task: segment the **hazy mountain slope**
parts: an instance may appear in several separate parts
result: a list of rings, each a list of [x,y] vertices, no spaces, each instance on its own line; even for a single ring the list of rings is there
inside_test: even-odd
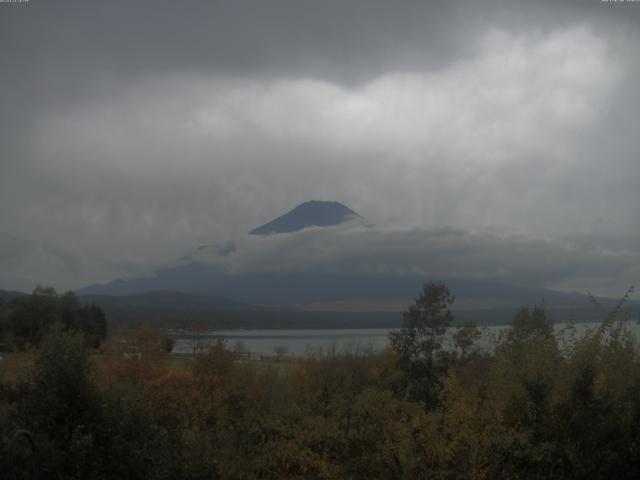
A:
[[[178,328],[196,324],[205,325],[209,328],[292,328],[296,329],[313,328],[392,328],[401,325],[402,312],[412,301],[398,302],[398,311],[325,311],[321,309],[312,311],[294,308],[259,306],[240,303],[222,299],[172,292],[150,292],[145,294],[124,296],[90,295],[81,295],[81,300],[94,302],[104,308],[112,325],[149,323],[159,326]],[[520,304],[516,303],[509,307],[500,306],[495,308],[464,308],[454,304],[453,309],[456,323],[471,320],[481,325],[498,324],[505,324],[511,321],[516,310]],[[572,305],[555,303],[547,306],[547,313],[553,321],[564,321],[571,315],[582,321],[600,321],[599,312],[585,300]]]
[[[9,301],[13,299],[14,298],[26,295],[25,293],[13,291],[4,290],[0,289],[0,299],[4,300],[5,301]]]
[[[394,308],[361,308],[367,301],[352,302],[359,305],[360,310],[350,310],[348,300],[341,308],[328,304],[326,309],[322,303],[311,304],[309,308],[303,307],[283,307],[247,304],[223,298],[172,291],[153,291],[129,295],[80,294],[80,301],[96,303],[104,309],[108,316],[111,327],[149,323],[158,326],[176,328],[201,325],[211,329],[250,328],[392,328],[400,325],[403,310],[411,303],[411,299],[390,301]],[[491,297],[471,297],[460,294],[453,308],[456,322],[472,320],[481,325],[509,323],[519,305],[537,303],[514,298],[508,301]],[[546,298],[547,312],[554,321],[564,321],[571,315],[582,321],[598,321],[601,314],[584,296],[563,294],[557,292],[545,291],[549,294]],[[9,299],[27,294],[0,290],[0,298]],[[601,299],[604,308],[610,308],[615,301],[608,299]],[[462,288],[458,291],[465,292],[464,281],[459,281],[456,285]],[[639,302],[633,302],[629,305],[634,308],[637,316]],[[485,285],[485,293],[495,294]],[[472,284],[467,284],[466,288],[473,288]],[[475,298],[481,298],[483,302],[477,302]]]
[[[127,280],[117,280],[108,284],[88,286],[78,291],[83,294],[128,295],[165,290],[225,298],[252,304],[279,305],[297,305],[309,303],[359,299],[382,300],[413,299],[424,282],[439,279],[422,276],[382,276],[319,274],[309,273],[289,274],[263,273],[227,275],[205,264],[192,263],[186,265],[158,270],[155,277]],[[510,299],[527,303],[536,303],[542,300],[572,302],[584,300],[584,296],[559,292],[541,288],[519,286],[497,281],[473,279],[448,279],[447,283],[457,297]]]
[[[301,312],[306,304],[313,304],[313,308],[299,314],[300,318],[330,318],[332,313],[338,314],[339,308],[322,308],[322,302],[345,302],[344,313],[353,313],[343,317],[347,320],[379,313],[384,319],[400,318],[404,298],[407,306],[415,296],[422,284],[430,279],[423,277],[377,277],[306,274],[281,274],[224,275],[204,265],[193,264],[159,271],[158,277],[126,282],[120,281],[112,284],[84,289],[81,293],[116,295],[139,294],[149,290],[164,290],[171,289],[198,295],[198,305],[206,303],[201,295],[228,298],[251,305],[262,305],[275,307],[288,305],[297,307]],[[591,304],[586,296],[537,288],[517,286],[494,281],[471,279],[450,279],[446,282],[458,299],[456,307],[458,319],[473,319],[481,323],[505,323],[509,321],[519,306],[538,304],[543,301],[554,319],[560,321],[572,314],[582,321],[597,319],[598,311]],[[393,301],[398,307],[396,312],[387,308],[376,311],[349,311],[348,304],[350,300],[374,300],[378,302]],[[174,293],[162,301],[166,309],[171,309],[171,303],[184,303],[185,299]],[[604,307],[610,307],[614,301],[602,299]],[[216,305],[227,308],[232,305]]]
[[[223,299],[167,291],[120,296],[98,295],[80,295],[81,300],[93,302],[101,306],[107,314],[112,326],[148,323],[158,326],[177,328],[186,328],[201,325],[211,328],[229,329],[234,328],[372,328],[395,327],[401,322],[396,312],[357,313],[347,312],[308,312],[296,309],[256,306]]]

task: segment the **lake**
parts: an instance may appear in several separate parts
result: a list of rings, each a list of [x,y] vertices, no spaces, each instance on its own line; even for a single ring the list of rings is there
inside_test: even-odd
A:
[[[257,355],[271,356],[275,354],[276,349],[284,351],[288,355],[304,356],[309,350],[328,349],[335,348],[339,351],[352,350],[358,348],[369,348],[375,351],[383,350],[388,344],[388,333],[391,329],[329,329],[307,330],[222,330],[186,337],[177,337],[173,353],[192,353],[194,343],[214,342],[222,338],[229,349],[242,351]]]
[[[381,351],[389,345],[388,333],[393,329],[318,329],[314,330],[296,329],[288,330],[257,329],[253,330],[223,330],[207,332],[188,336],[176,334],[176,342],[173,353],[192,353],[195,344],[201,345],[223,339],[229,349],[245,352],[249,352],[253,355],[274,356],[277,349],[281,354],[301,356],[310,351],[326,351],[334,349],[338,352],[360,350],[366,350]],[[481,327],[482,335],[480,342],[482,349],[490,349],[500,332],[509,327],[503,326]],[[589,329],[598,328],[599,322],[576,323],[576,331],[580,336]],[[636,322],[628,322],[627,324],[637,338],[640,334],[640,325]],[[558,335],[562,336],[566,324],[561,323],[553,325]],[[448,337],[453,333],[456,329],[450,329]]]

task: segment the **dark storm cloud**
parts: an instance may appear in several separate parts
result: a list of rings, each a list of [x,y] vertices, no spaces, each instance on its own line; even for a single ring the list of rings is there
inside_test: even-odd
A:
[[[173,262],[199,244],[229,240],[310,198],[341,200],[375,223],[405,229],[416,253],[431,242],[411,234],[411,227],[438,229],[450,224],[463,231],[491,231],[497,250],[515,260],[520,245],[550,239],[555,253],[541,254],[557,260],[568,238],[576,239],[563,269],[512,270],[514,280],[572,288],[587,284],[607,290],[623,289],[637,271],[639,153],[634,123],[640,103],[637,87],[640,4],[609,4],[602,2],[385,2],[379,1],[177,2],[31,2],[0,5],[0,145],[0,231],[24,241],[0,243],[4,286],[38,277],[65,287],[134,274]],[[494,259],[486,245],[492,241],[471,236],[465,253],[450,251],[448,257]],[[620,258],[631,265],[620,276]]]
[[[123,73],[158,72],[165,70],[194,70],[236,75],[309,75],[326,78],[364,78],[396,69],[414,68],[418,59],[421,66],[444,61],[465,42],[456,32],[462,27],[468,27],[467,15],[476,16],[477,10],[462,12],[459,5],[448,2],[438,6],[424,2],[405,2],[400,6],[381,1],[355,2],[322,2],[289,0],[265,2],[230,1],[144,2],[36,2],[17,8],[4,8],[2,23],[5,38],[12,50],[7,60],[13,68],[56,71],[63,77],[99,71]]]
[[[596,1],[566,1],[520,2],[516,1],[438,2],[415,0],[393,3],[381,0],[355,1],[334,0],[321,2],[293,0],[261,2],[251,1],[128,1],[92,2],[67,0],[62,2],[31,1],[29,5],[5,6],[1,16],[4,44],[10,51],[7,60],[9,66],[17,69],[30,68],[35,75],[45,69],[60,71],[60,77],[69,77],[77,73],[179,70],[207,70],[229,74],[307,75],[334,80],[338,77],[364,79],[393,71],[420,70],[455,60],[489,25],[516,31],[533,28],[544,30],[594,22],[624,28],[640,18],[637,8],[631,5],[608,7]],[[56,78],[40,79],[45,84]]]

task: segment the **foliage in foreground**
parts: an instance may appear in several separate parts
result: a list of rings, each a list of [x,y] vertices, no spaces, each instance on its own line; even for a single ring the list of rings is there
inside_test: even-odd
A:
[[[404,327],[391,339],[394,349],[380,354],[317,354],[277,369],[240,363],[221,342],[194,356],[185,369],[166,368],[167,353],[154,331],[138,331],[105,347],[104,357],[89,356],[81,336],[59,326],[53,327],[42,343],[32,372],[18,383],[0,385],[0,478],[28,478],[37,467],[41,478],[258,479],[636,478],[640,470],[640,366],[639,349],[616,308],[595,330],[583,335],[571,323],[561,335],[555,335],[542,307],[521,309],[490,355],[473,348],[478,333],[468,324],[457,331],[457,353],[443,348],[443,328],[450,320],[451,295],[444,286],[427,285],[405,317]]]

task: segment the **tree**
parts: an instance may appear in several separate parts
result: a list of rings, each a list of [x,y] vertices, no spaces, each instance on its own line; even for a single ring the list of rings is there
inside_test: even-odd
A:
[[[106,336],[107,332],[107,321],[103,310],[95,304],[81,304],[73,292],[59,296],[53,288],[37,286],[31,295],[17,298],[12,301],[10,312],[5,330],[12,335],[16,342],[18,348],[27,348],[31,346],[37,346],[53,324],[59,321],[66,330],[76,330],[82,332],[87,346],[97,349]]]
[[[391,346],[398,356],[398,365],[406,374],[412,396],[427,403],[433,402],[437,396],[435,389],[438,383],[436,375],[439,370],[443,370],[446,356],[442,349],[442,344],[446,330],[451,324],[453,320],[453,315],[450,308],[455,298],[444,283],[426,283],[422,288],[414,303],[403,313],[403,324],[401,328],[390,333],[390,340]]]
[[[553,322],[547,317],[544,304],[538,306],[534,306],[532,310],[527,306],[523,306],[518,310],[511,323],[511,328],[508,334],[508,339],[513,343],[519,343],[533,336],[544,338],[552,338],[554,333],[553,326]]]
[[[166,336],[162,338],[162,343],[163,347],[167,353],[171,353],[173,350],[175,346],[176,342],[175,338],[170,336]]]
[[[80,307],[77,321],[75,328],[84,333],[87,346],[94,348],[98,348],[107,335],[107,320],[104,311],[97,305],[92,303],[81,307]]]
[[[31,295],[17,298],[12,301],[13,308],[9,317],[9,328],[19,348],[27,348],[39,344],[44,335],[46,334],[51,325],[60,319],[58,308],[58,296],[53,288],[38,285],[33,291]]]
[[[23,400],[19,405],[20,414],[27,427],[35,436],[35,441],[45,470],[56,472],[60,478],[90,478],[83,469],[92,470],[95,433],[101,414],[100,396],[93,379],[93,367],[89,354],[86,349],[83,336],[80,332],[65,330],[61,323],[55,323],[43,339],[29,382],[25,387]]]
[[[288,350],[286,346],[282,345],[277,345],[273,347],[273,350],[276,356],[276,360],[279,361],[283,356],[287,354]]]
[[[31,383],[35,403],[32,407],[31,416],[41,421],[43,427],[57,434],[63,434],[59,427],[63,425],[72,428],[76,425],[87,421],[83,416],[96,396],[92,377],[93,367],[90,357],[85,347],[82,333],[65,331],[61,324],[56,323],[44,339],[35,362]]]
[[[463,360],[467,359],[476,352],[478,348],[476,344],[482,334],[473,321],[466,321],[456,329],[456,331],[453,335],[453,341],[460,354],[460,358]]]

